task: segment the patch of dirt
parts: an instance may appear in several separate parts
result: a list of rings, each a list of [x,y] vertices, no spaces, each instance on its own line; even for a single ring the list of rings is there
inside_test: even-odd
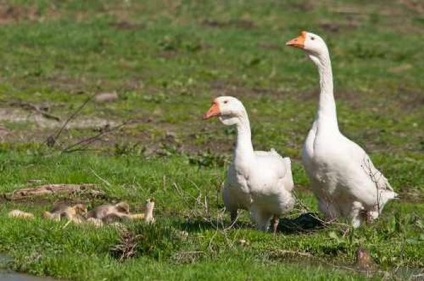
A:
[[[75,119],[70,121],[58,139],[53,145],[60,149],[82,142],[73,148],[80,150],[93,150],[111,151],[118,154],[137,153],[147,156],[154,155],[166,155],[176,153],[199,153],[205,151],[205,144],[198,144],[200,139],[205,137],[200,135],[217,129],[216,125],[208,122],[201,123],[197,122],[191,126],[186,124],[183,128],[179,125],[166,123],[151,116],[135,120],[118,129],[107,132],[91,140],[91,138],[103,132],[117,127],[120,122],[100,118],[79,116]],[[7,142],[45,142],[50,136],[54,137],[58,129],[62,127],[69,114],[61,116],[61,122],[44,118],[41,114],[31,111],[26,111],[20,108],[0,107],[0,141]],[[206,146],[213,151],[232,151],[232,142],[214,142]],[[131,126],[139,124],[149,124],[149,129],[139,130]],[[211,130],[204,131],[205,126]],[[73,133],[78,130],[77,137]],[[6,123],[4,127],[1,123]]]
[[[4,139],[6,136],[10,134],[10,131],[6,128],[2,126],[0,126],[0,140]]]
[[[417,109],[421,111],[424,105],[424,96],[422,92],[414,91],[413,92],[409,90],[400,88],[397,95],[396,94],[396,99],[400,106],[402,108],[407,111],[411,111]]]
[[[298,1],[294,2],[289,5],[291,9],[299,11],[304,12],[312,11],[316,6],[317,1],[305,0],[307,1]]]
[[[319,26],[325,31],[335,33],[348,31],[350,30],[354,30],[360,27],[360,22],[356,20],[355,21],[352,17],[348,17],[347,23],[343,23],[331,21],[320,21]]]
[[[28,115],[30,114],[25,114],[26,112],[22,110],[13,108],[0,108],[0,121],[20,122],[26,122],[28,119]]]
[[[58,75],[54,76],[50,76],[45,80],[45,84],[49,85],[52,89],[59,90],[69,93],[74,94],[79,94],[84,93],[84,89],[87,89],[87,86],[85,82],[86,82],[84,78],[80,78],[82,79],[61,75]]]
[[[232,27],[249,30],[255,28],[256,26],[255,22],[251,20],[241,19],[234,19],[227,21],[222,21],[210,19],[206,19],[201,22],[202,25],[214,28],[232,28]]]
[[[424,3],[423,1],[411,0],[400,0],[400,4],[401,3],[409,9],[413,11],[423,15],[424,13]]]
[[[15,6],[10,6],[6,4],[2,4],[0,7],[0,24],[8,24],[18,22],[24,20],[26,20],[35,21],[39,16],[37,9],[34,7],[26,7],[14,5]]]
[[[399,6],[393,5],[374,5],[376,6],[370,5],[368,6],[352,4],[347,4],[340,2],[341,3],[329,6],[329,10],[334,13],[346,15],[347,16],[358,17],[366,19],[368,18],[371,12],[378,12],[378,15],[382,16],[395,17],[400,17],[405,16]]]
[[[129,6],[124,3],[127,1],[116,1],[118,2],[110,1],[104,1],[102,3],[103,5],[103,9],[102,9],[104,13],[113,17],[116,18],[117,22],[122,22],[126,21],[130,18],[131,18],[135,10],[139,8],[143,8],[142,6],[138,7],[141,4]]]
[[[0,3],[0,25],[10,24],[15,23],[22,21],[27,21],[34,22],[43,21],[46,17],[50,20],[58,17],[58,13],[52,4],[50,5],[44,13],[44,15],[42,15],[37,7],[33,5],[33,6],[10,5],[5,3]]]
[[[279,90],[274,89],[262,88],[254,87],[256,88],[248,88],[228,83],[220,80],[217,80],[210,83],[210,87],[212,91],[216,96],[221,95],[228,95],[233,96],[237,98],[242,98],[250,97],[259,98],[265,96],[272,98],[282,98],[286,94]]]
[[[141,30],[145,28],[145,26],[141,24],[138,24],[134,23],[124,20],[123,21],[119,21],[111,24],[112,27],[114,27],[119,30]]]
[[[62,122],[58,122],[54,120],[45,118],[41,114],[34,112],[30,112],[15,108],[0,108],[0,121],[7,121],[11,123],[28,123],[37,127],[42,128],[59,128],[64,125]],[[98,128],[109,126],[113,127],[118,124],[114,121],[95,117],[87,118],[80,117],[70,121],[67,125],[65,129],[75,129]],[[61,118],[64,120],[67,118]]]
[[[413,10],[422,15],[424,12],[422,1],[408,0],[402,0],[400,1],[390,1],[385,5],[378,4],[378,2],[371,2],[366,5],[361,5],[358,3],[345,3],[341,1],[332,1],[333,3],[326,3],[321,7],[328,9],[329,12],[347,19],[357,23],[369,22],[370,21],[379,26],[380,26],[379,22],[384,22],[384,24],[388,24],[393,31],[409,34],[422,32],[419,25],[414,25],[412,20],[413,16],[409,10]]]
[[[157,129],[152,132],[145,130],[130,135],[126,133],[115,135],[110,139],[111,143],[116,143],[114,148],[124,153],[134,151],[140,153],[140,150],[144,156],[159,155],[167,155],[175,153],[194,155],[199,155],[203,153],[210,153],[214,154],[225,153],[232,153],[234,141],[220,140],[215,139],[209,142],[209,135],[213,134],[216,130],[221,130],[222,126],[215,124],[217,123],[207,121],[193,124],[185,124],[184,127],[153,121],[149,119],[148,123],[152,123],[154,128],[161,128],[162,133],[158,137]],[[124,144],[121,140],[125,140]]]

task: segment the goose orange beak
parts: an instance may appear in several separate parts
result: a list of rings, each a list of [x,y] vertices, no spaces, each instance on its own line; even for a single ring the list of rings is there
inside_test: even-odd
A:
[[[216,103],[214,102],[207,112],[204,114],[203,119],[208,119],[215,116],[219,116],[221,114],[220,111],[218,103]]]
[[[303,49],[304,47],[304,43],[306,39],[307,32],[303,31],[302,31],[300,36],[297,37],[291,40],[286,43],[287,46],[290,46]]]

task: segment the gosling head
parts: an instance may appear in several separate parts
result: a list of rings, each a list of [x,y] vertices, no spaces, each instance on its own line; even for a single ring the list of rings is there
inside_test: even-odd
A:
[[[130,209],[129,204],[123,201],[120,202],[116,204],[115,203],[116,210],[121,213],[129,214],[130,213]]]
[[[80,203],[75,205],[74,204],[73,208],[77,214],[84,215],[87,213],[87,208],[85,204],[82,204]]]

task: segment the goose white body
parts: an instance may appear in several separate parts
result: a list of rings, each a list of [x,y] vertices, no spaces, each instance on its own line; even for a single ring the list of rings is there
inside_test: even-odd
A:
[[[215,100],[213,105],[205,116],[207,118],[214,116],[219,116],[222,123],[226,125],[235,125],[237,129],[237,140],[232,163],[229,168],[227,176],[222,193],[224,204],[226,208],[231,214],[232,219],[235,219],[238,209],[245,209],[249,211],[252,219],[255,223],[258,229],[265,231],[269,228],[271,219],[277,217],[277,225],[278,223],[278,216],[289,211],[293,208],[295,200],[291,193],[294,187],[292,176],[290,159],[281,157],[275,150],[267,151],[254,151],[252,146],[250,125],[247,113],[244,107],[240,101],[233,97],[220,97]],[[276,230],[276,226],[274,221],[274,233]]]
[[[336,108],[333,91],[333,81],[330,57],[326,44],[319,36],[311,33],[302,32],[302,35],[288,42],[287,44],[305,50],[311,60],[317,65],[320,77],[320,94],[317,114],[303,147],[302,161],[311,182],[311,187],[318,200],[319,208],[326,216],[330,220],[340,217],[345,217],[351,220],[351,224],[355,227],[359,226],[363,220],[372,220],[378,217],[387,201],[398,196],[380,171],[376,169],[366,152],[358,145],[343,135],[338,128]]]
[[[377,218],[387,201],[397,197],[389,183],[382,173],[376,169],[369,157],[363,149],[340,133],[323,136],[319,134],[314,129],[311,129],[305,142],[302,155],[302,161],[306,171],[311,181],[311,186],[314,193],[318,199],[319,208],[326,216],[330,220],[335,219],[340,216],[350,218],[353,226],[358,227],[365,218],[364,214],[373,219]]]
[[[232,213],[240,209],[245,209],[250,211],[253,221],[255,221],[257,228],[266,231],[269,227],[271,218],[275,214],[283,214],[291,210],[294,205],[294,199],[291,192],[294,187],[291,170],[291,163],[289,158],[283,158],[275,151],[266,152],[257,150],[251,160],[245,162],[235,157],[233,162],[229,168],[227,177],[222,193],[225,206],[228,211]]]

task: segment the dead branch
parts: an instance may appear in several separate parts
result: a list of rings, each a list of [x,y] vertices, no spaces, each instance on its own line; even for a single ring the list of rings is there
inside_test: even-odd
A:
[[[46,184],[48,185],[43,185],[35,187],[25,188],[13,191],[13,192],[3,194],[4,198],[8,200],[20,200],[37,196],[43,196],[55,194],[71,194],[79,192],[84,192],[88,191],[88,192],[100,194],[100,191],[94,190],[95,186],[94,184]]]
[[[10,106],[20,107],[26,110],[33,111],[40,114],[44,117],[48,119],[51,119],[59,122],[60,120],[60,118],[49,113],[48,113],[46,108],[43,108],[37,105],[19,100],[18,101],[14,101],[9,103]]]
[[[311,212],[311,211],[307,205],[297,196],[296,191],[293,191],[293,195],[295,199],[296,205],[298,205],[300,208],[302,213],[304,213]]]
[[[143,236],[139,234],[135,234],[127,230],[124,229],[119,231],[119,239],[118,244],[117,244],[110,249],[111,252],[113,256],[114,256],[121,262],[133,257],[138,253],[137,248],[138,244],[141,239],[143,239]]]
[[[66,120],[63,124],[61,128],[59,129],[55,135],[51,135],[46,139],[46,143],[48,147],[52,147],[56,144],[57,140],[70,121],[76,117],[77,115],[85,106],[96,94],[93,94],[86,99],[81,106],[76,109]]]
[[[280,257],[295,256],[305,257],[309,258],[313,258],[315,257],[311,254],[306,252],[302,252],[289,250],[276,249],[272,251],[271,251],[270,255],[274,258]]]
[[[131,120],[127,120],[120,124],[114,127],[111,127],[107,126],[106,128],[95,135],[81,140],[64,148],[61,152],[62,153],[70,153],[72,152],[84,150],[86,148],[92,143],[98,140],[104,135],[108,134],[117,130],[125,126],[126,125],[134,122],[134,120],[130,119]]]

